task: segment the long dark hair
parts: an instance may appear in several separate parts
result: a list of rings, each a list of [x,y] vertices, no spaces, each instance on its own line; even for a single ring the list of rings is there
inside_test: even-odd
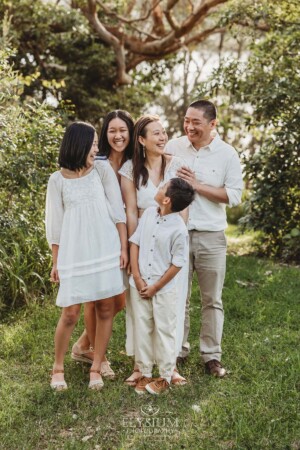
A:
[[[95,137],[95,128],[91,124],[77,121],[72,123],[66,128],[60,148],[58,162],[61,167],[74,171],[79,170],[85,167],[87,155],[89,154]]]
[[[99,149],[100,155],[106,156],[108,159],[111,151],[111,147],[108,142],[107,133],[109,124],[113,119],[118,118],[125,122],[127,126],[129,133],[129,143],[124,152],[123,157],[122,164],[127,160],[132,158],[133,152],[133,138],[134,122],[132,117],[127,111],[123,110],[115,110],[110,112],[105,116],[101,130],[99,141]]]
[[[148,169],[146,168],[145,163],[146,158],[145,158],[143,145],[139,141],[139,136],[146,137],[147,131],[147,126],[151,123],[160,120],[159,116],[155,115],[142,115],[137,121],[134,127],[133,142],[134,149],[133,150],[133,156],[132,160],[133,164],[133,181],[136,189],[139,189],[140,177],[141,179],[141,187],[147,184],[149,177]],[[163,180],[166,164],[166,159],[164,155],[162,155],[161,177]]]

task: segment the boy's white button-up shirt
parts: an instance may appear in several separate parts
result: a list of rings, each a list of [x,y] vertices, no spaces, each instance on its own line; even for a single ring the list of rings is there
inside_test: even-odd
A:
[[[144,212],[134,233],[130,238],[129,241],[139,246],[139,268],[142,278],[148,285],[152,285],[162,277],[172,264],[177,267],[182,267],[187,260],[188,254],[188,232],[185,224],[179,213],[173,213],[161,216],[156,207],[149,207]],[[165,292],[174,288],[176,283],[176,277],[174,277],[158,292]],[[136,287],[132,275],[129,281],[131,286]]]
[[[217,134],[210,144],[198,150],[196,150],[186,136],[170,140],[166,146],[166,153],[172,154],[181,158],[185,161],[186,165],[195,172],[196,179],[201,183],[214,187],[225,187],[229,201],[229,206],[237,206],[241,201],[243,185],[241,166],[238,155],[234,148],[222,140],[218,134]],[[226,214],[226,205],[221,203],[213,202],[203,196],[196,194],[195,199],[189,208],[189,214],[188,229],[202,231],[222,231],[227,227]]]

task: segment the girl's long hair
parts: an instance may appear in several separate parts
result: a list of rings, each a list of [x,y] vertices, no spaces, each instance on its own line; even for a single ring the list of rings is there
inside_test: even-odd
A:
[[[132,117],[127,111],[123,110],[115,110],[108,113],[104,118],[99,139],[99,149],[100,155],[105,155],[108,159],[111,151],[111,148],[108,142],[107,133],[109,124],[113,119],[118,118],[125,122],[127,126],[129,133],[129,143],[124,152],[123,157],[122,164],[127,160],[132,158],[133,150],[133,136],[134,122]]]
[[[133,156],[132,160],[133,164],[133,181],[136,188],[138,190],[140,186],[140,179],[141,181],[141,187],[147,184],[149,177],[148,170],[145,165],[146,158],[144,155],[144,150],[143,146],[139,141],[139,136],[146,137],[147,131],[147,126],[151,123],[160,120],[159,116],[155,115],[144,115],[139,118],[135,124],[134,128],[133,139]],[[163,180],[165,171],[166,164],[166,160],[165,155],[162,155],[161,177]]]

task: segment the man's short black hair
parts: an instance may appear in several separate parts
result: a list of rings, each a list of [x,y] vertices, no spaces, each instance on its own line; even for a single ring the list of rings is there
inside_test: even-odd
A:
[[[79,170],[85,167],[87,157],[93,144],[95,135],[95,128],[90,124],[83,122],[73,122],[67,127],[60,147],[58,163],[59,163],[60,167],[75,171],[75,170]]]
[[[215,105],[211,102],[207,100],[197,100],[199,101],[195,101],[189,105],[189,108],[194,108],[203,111],[203,115],[209,122],[216,119],[217,115],[217,111]]]
[[[179,178],[172,178],[166,191],[165,195],[170,198],[173,212],[179,212],[185,209],[191,204],[194,199],[195,195],[195,191],[191,185],[183,179]]]

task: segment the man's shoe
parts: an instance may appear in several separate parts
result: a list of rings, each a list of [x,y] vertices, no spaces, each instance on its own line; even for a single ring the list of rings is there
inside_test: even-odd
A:
[[[151,394],[155,395],[159,395],[169,389],[170,385],[167,380],[166,380],[163,378],[158,378],[158,379],[153,381],[145,386],[145,389]]]
[[[206,373],[210,374],[216,377],[221,378],[225,376],[226,372],[225,368],[224,368],[218,360],[213,359],[205,363]]]
[[[153,378],[149,378],[144,376],[142,376],[138,381],[135,388],[135,392],[140,395],[142,395],[146,393],[146,385],[152,382],[153,380]]]

